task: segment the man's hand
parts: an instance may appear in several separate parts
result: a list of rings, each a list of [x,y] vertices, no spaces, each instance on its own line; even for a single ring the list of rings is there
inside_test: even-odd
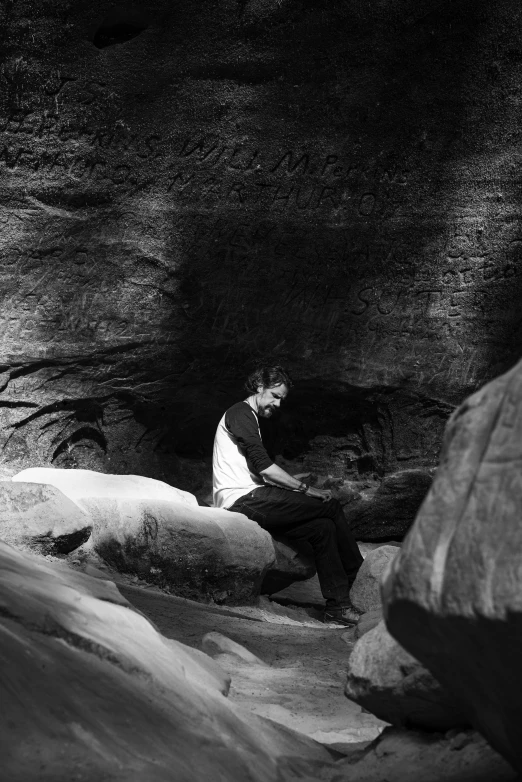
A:
[[[262,477],[268,479],[269,483],[289,489],[294,490],[299,490],[302,485],[301,477],[308,477],[311,473],[303,473],[292,476],[274,463],[271,466],[260,472]],[[305,492],[307,496],[317,498],[325,502],[327,502],[332,499],[332,493],[329,489],[323,490],[309,486]]]
[[[324,502],[327,502],[332,499],[332,494],[331,490],[327,489],[322,490],[312,487],[308,487],[306,494],[308,496],[320,499]]]
[[[326,502],[332,499],[332,492],[329,490],[322,490],[309,486],[306,492],[307,496],[318,498],[325,502]],[[302,481],[310,477],[311,473],[309,472],[307,473],[299,473],[294,475],[294,477]]]

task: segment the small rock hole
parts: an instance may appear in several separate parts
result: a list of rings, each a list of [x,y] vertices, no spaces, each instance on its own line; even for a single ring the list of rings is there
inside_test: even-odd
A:
[[[125,5],[121,5],[112,9],[105,17],[99,26],[92,32],[90,36],[94,45],[99,49],[105,48],[113,45],[122,44],[136,37],[149,27],[150,21],[148,14],[132,6]]]

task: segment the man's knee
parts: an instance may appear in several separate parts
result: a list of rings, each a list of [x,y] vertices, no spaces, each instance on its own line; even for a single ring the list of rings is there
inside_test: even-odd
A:
[[[314,523],[313,533],[310,537],[310,542],[313,545],[322,545],[336,535],[336,529],[334,521],[330,518],[326,517],[322,517],[315,520]]]
[[[329,502],[324,503],[325,516],[334,519],[339,513],[343,513],[341,504],[337,499],[333,498],[327,501]]]

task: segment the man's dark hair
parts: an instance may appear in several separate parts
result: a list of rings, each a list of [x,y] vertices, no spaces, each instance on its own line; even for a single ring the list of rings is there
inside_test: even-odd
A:
[[[249,375],[245,383],[245,388],[249,393],[253,394],[257,393],[258,387],[270,388],[284,383],[289,391],[293,384],[289,374],[280,366],[277,365],[273,366],[263,366],[258,368]]]

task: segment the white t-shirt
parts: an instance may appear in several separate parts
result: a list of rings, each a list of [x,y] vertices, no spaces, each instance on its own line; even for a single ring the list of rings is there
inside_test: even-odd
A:
[[[262,442],[257,415],[248,402],[242,401],[229,408],[219,422],[215,436],[213,454],[213,502],[216,507],[229,508],[240,498],[254,489],[265,484],[260,472],[273,464],[273,460],[268,455]]]

